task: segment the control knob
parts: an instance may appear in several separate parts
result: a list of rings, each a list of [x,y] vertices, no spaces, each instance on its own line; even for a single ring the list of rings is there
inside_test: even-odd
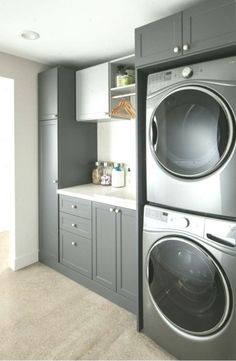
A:
[[[183,78],[187,78],[185,79],[192,77],[193,73],[193,69],[190,67],[185,67],[182,72],[182,74]]]
[[[175,219],[174,224],[176,228],[183,229],[188,227],[190,223],[188,219],[184,217],[179,217]]]

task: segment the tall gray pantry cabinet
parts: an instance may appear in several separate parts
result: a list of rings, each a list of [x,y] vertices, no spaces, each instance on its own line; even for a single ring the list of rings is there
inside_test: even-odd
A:
[[[40,261],[53,267],[57,265],[59,260],[58,217],[58,200],[57,189],[82,184],[90,183],[91,173],[94,161],[97,157],[97,128],[96,124],[83,124],[76,122],[75,109],[75,71],[64,67],[55,67],[39,74],[38,79],[38,103],[39,125],[39,257]]]

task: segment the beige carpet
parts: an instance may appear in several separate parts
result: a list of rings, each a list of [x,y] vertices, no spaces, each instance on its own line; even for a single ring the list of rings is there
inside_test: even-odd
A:
[[[8,247],[8,239],[7,234],[0,234],[0,262],[6,267],[1,267],[0,276],[0,359],[55,360],[81,360],[101,359],[105,360],[118,359],[166,360],[173,358],[162,350],[153,342],[143,334],[136,332],[136,323],[135,316],[51,269],[39,263],[17,272],[13,272],[7,268],[6,258]]]

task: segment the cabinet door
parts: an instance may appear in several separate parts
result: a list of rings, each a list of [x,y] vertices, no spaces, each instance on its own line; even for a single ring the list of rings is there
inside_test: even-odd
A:
[[[53,68],[39,74],[38,79],[38,99],[39,119],[42,120],[53,119],[57,117],[58,109],[58,68]]]
[[[41,121],[39,127],[39,237],[40,259],[45,260],[55,259],[54,261],[58,259],[58,203],[57,188],[58,170],[57,166],[58,162],[57,145],[57,121]]]
[[[113,210],[112,206],[98,203],[94,203],[93,206],[93,279],[97,282],[110,289],[116,290],[116,214],[110,210]]]
[[[196,52],[207,51],[207,50],[229,45],[235,43],[236,39],[236,4],[234,0],[209,0],[195,7],[193,7],[183,12],[183,46],[186,45],[186,50],[182,52],[186,55]]]
[[[109,63],[105,63],[99,65],[84,69],[76,72],[76,119],[79,121],[103,119],[109,118]]]
[[[120,209],[117,215],[117,292],[122,295],[136,302],[137,293],[138,277],[137,252],[138,242],[136,234],[136,212],[131,210],[125,209]]]
[[[136,66],[145,65],[180,56],[182,53],[182,16],[180,12],[176,14],[168,17],[154,22],[139,28],[135,30],[135,62]]]

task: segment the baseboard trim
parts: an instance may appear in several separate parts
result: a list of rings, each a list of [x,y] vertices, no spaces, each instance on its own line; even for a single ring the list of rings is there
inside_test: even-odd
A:
[[[17,271],[30,265],[34,263],[38,262],[38,251],[31,253],[18,258],[14,259],[10,262],[10,266],[13,271]]]

